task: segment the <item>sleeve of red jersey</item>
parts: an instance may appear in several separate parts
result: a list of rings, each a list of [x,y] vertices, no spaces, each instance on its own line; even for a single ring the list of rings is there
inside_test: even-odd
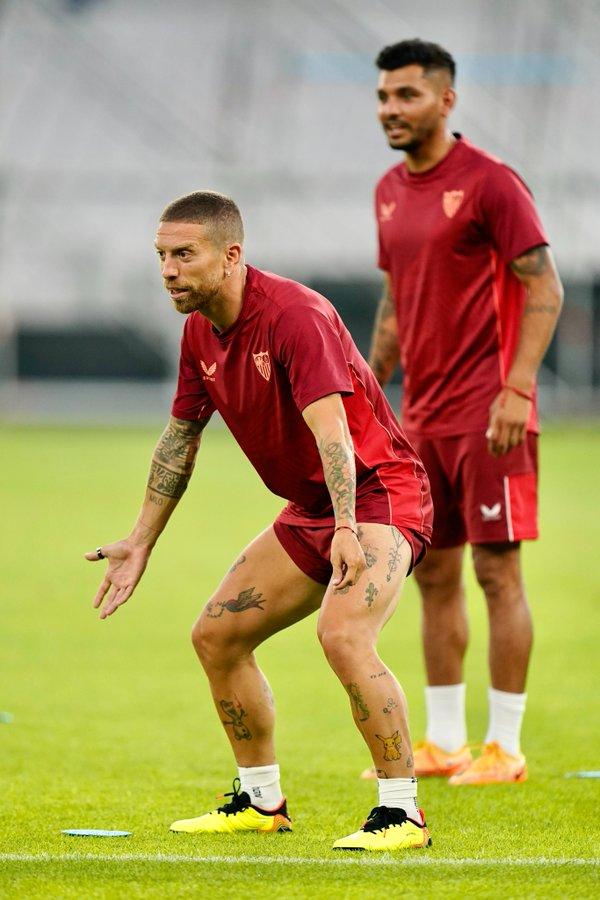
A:
[[[485,228],[500,256],[506,264],[536,246],[549,243],[536,209],[531,193],[519,176],[508,167],[503,165],[497,165],[493,171],[488,173],[482,185],[481,206]]]
[[[378,267],[385,272],[390,272],[390,263],[388,253],[383,244],[381,227],[379,220],[381,199],[380,197],[379,186],[375,192],[374,205],[375,219],[377,226],[378,254]]]
[[[283,310],[274,327],[272,344],[274,355],[287,372],[295,402],[300,411],[316,400],[334,393],[348,395],[354,393],[347,360],[340,337],[334,325],[324,313],[315,308],[299,303]]]
[[[171,413],[173,417],[185,420],[193,421],[210,418],[215,409],[214,405],[204,385],[203,377],[197,370],[189,345],[190,317],[185,324],[181,341],[178,382],[176,391],[172,405]]]

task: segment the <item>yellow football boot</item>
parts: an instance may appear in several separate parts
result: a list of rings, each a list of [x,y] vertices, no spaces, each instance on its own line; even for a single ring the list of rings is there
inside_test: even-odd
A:
[[[356,832],[336,841],[333,846],[333,850],[391,851],[426,847],[431,845],[431,839],[426,824],[423,810],[419,810],[422,820],[422,824],[408,817],[403,809],[381,806],[373,809],[363,826]]]
[[[498,743],[493,742],[483,745],[481,756],[476,759],[471,765],[462,772],[452,776],[449,780],[449,784],[454,786],[461,785],[480,785],[496,783],[523,782],[527,780],[528,775],[526,761],[524,755],[513,756],[505,752]]]
[[[425,740],[418,742],[414,745],[414,765],[416,777],[447,777],[463,771],[473,762],[470,747],[466,745],[454,752],[447,752],[434,743]],[[361,779],[377,779],[375,767],[362,771]]]
[[[286,800],[284,799],[280,807],[273,811],[264,811],[252,805],[248,793],[240,791],[240,781],[237,777],[233,783],[233,791],[224,795],[232,800],[213,811],[198,817],[176,821],[169,826],[172,832],[196,834],[205,833],[257,832],[262,833],[287,832],[292,831],[292,824],[287,812]]]

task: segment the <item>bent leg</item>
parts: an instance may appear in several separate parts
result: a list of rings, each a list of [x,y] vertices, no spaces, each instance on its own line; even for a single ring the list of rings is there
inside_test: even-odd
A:
[[[477,579],[486,596],[490,626],[489,661],[492,687],[500,691],[515,693],[524,693],[533,637],[532,622],[521,571],[520,556],[520,545],[512,543],[474,545],[472,549],[474,566]]]
[[[368,746],[380,779],[414,777],[414,766],[407,720],[407,705],[401,686],[377,653],[376,644],[381,629],[394,610],[411,561],[411,553],[407,541],[393,525],[360,524],[361,545],[368,553],[368,567],[356,584],[337,592],[330,585],[326,591],[318,621],[318,634],[328,661],[348,693],[354,720]]]
[[[249,545],[226,575],[195,624],[192,633],[193,644],[208,677],[214,702],[239,766],[250,767],[275,763],[274,734],[274,701],[267,681],[258,666],[253,650],[268,637],[307,616],[319,607],[325,588],[302,573],[286,553],[275,535],[270,526]]]

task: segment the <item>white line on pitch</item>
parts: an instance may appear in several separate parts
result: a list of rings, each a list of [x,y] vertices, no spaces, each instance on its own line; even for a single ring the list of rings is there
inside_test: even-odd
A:
[[[439,858],[424,855],[393,859],[387,853],[383,858],[363,857],[339,858],[335,859],[275,856],[230,856],[220,855],[192,856],[168,854],[142,854],[130,853],[115,855],[84,853],[67,853],[63,854],[42,852],[37,854],[15,853],[0,853],[0,862],[52,862],[75,861],[129,862],[266,865],[267,864],[337,866],[357,865],[362,866],[432,866],[509,867],[513,866],[530,867],[548,867],[589,866],[596,867],[600,865],[600,858],[535,857],[525,858]]]

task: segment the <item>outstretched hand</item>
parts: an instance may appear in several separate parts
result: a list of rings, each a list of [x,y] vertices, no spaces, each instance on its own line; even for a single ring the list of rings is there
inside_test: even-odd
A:
[[[341,528],[333,534],[330,558],[333,569],[332,583],[336,592],[357,583],[366,568],[366,562],[363,550],[354,532],[347,528]]]
[[[129,599],[142,576],[146,568],[150,554],[150,548],[134,544],[127,540],[122,540],[101,547],[101,553],[108,562],[108,568],[93,601],[93,607],[97,609],[105,602],[100,614],[100,618],[104,619],[111,615]],[[95,550],[85,553],[85,558],[91,562],[98,562],[100,558]]]

